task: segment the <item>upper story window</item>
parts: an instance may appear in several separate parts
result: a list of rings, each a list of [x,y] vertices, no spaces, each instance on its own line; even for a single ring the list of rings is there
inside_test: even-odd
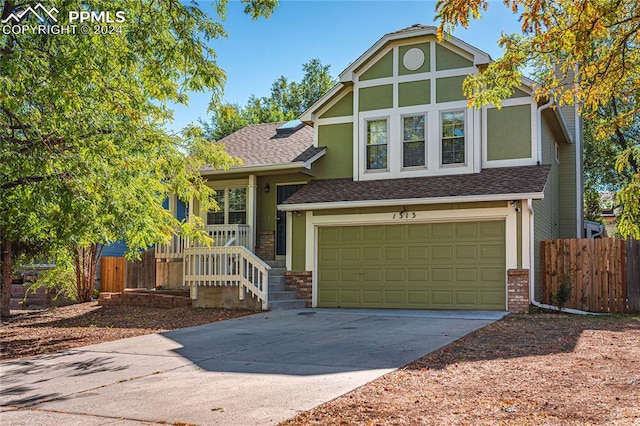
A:
[[[220,209],[219,211],[207,213],[207,225],[228,224],[246,224],[246,188],[229,188],[225,189],[217,189],[214,197]]]
[[[367,135],[366,160],[366,170],[386,170],[388,167],[388,143],[389,139],[388,124],[388,119],[375,119],[366,121]]]
[[[403,116],[403,167],[408,167],[425,166],[426,151],[425,146],[426,137],[425,114],[418,115]]]
[[[461,111],[445,112],[441,113],[441,155],[443,165],[462,164],[466,163],[465,152],[465,113],[462,109]]]

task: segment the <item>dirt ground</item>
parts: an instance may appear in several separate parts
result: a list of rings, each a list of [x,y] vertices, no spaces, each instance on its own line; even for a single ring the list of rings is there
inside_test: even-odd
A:
[[[575,316],[539,313],[526,315],[513,315],[469,335],[400,369],[282,424],[287,425],[419,425],[425,424],[504,425],[640,425],[640,316]],[[100,308],[95,302],[41,311],[17,311],[8,322],[3,321],[0,339],[2,361],[127,337],[202,324],[247,315],[248,311],[185,308],[161,309],[114,306]]]
[[[590,317],[552,314],[513,315],[465,337],[400,369],[289,421],[285,425],[471,425],[640,425],[640,317]]]
[[[238,317],[254,313],[246,310],[179,308],[165,309],[145,307],[117,306],[98,306],[97,301],[43,310],[35,310],[13,311],[9,321],[3,320],[0,335],[0,360],[4,361],[58,351],[76,347],[169,330],[199,325]]]

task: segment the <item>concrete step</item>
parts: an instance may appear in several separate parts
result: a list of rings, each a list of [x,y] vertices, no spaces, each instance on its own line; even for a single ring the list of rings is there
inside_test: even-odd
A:
[[[268,282],[270,284],[280,284],[280,283],[284,284],[285,282],[285,277],[283,276],[275,276],[269,275]]]
[[[268,296],[270,302],[274,301],[297,300],[296,296],[296,292],[292,291],[273,291],[275,292],[270,291]]]
[[[286,268],[286,261],[284,260],[270,260],[265,262],[272,268]]]
[[[286,289],[285,283],[284,281],[278,282],[269,282],[268,287],[268,291],[271,295],[272,292],[276,292],[285,291]]]
[[[272,310],[297,309],[301,309],[306,307],[306,301],[298,299],[294,300],[269,300],[269,309]]]
[[[271,268],[273,269],[269,270],[269,276],[279,276],[277,277],[281,276],[283,277],[285,276],[286,268]]]

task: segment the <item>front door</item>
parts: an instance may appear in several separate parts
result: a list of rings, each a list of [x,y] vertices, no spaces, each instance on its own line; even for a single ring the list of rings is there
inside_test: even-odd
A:
[[[286,228],[287,212],[281,211],[276,211],[276,255],[281,256],[286,255]],[[297,184],[293,185],[277,185],[277,201],[276,205],[280,204],[304,186],[304,184]]]

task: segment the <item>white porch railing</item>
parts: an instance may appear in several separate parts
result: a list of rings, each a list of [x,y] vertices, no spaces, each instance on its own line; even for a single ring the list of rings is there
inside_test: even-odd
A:
[[[253,234],[249,225],[243,225],[238,224],[234,225],[208,225],[204,227],[209,237],[213,239],[212,247],[221,247],[227,245],[229,241],[234,240],[234,245],[247,247],[250,251],[254,250]],[[158,244],[156,248],[156,258],[171,259],[182,259],[186,247],[206,247],[200,244],[191,243],[185,238],[180,235],[174,235],[168,244]]]
[[[272,268],[244,246],[227,246],[225,247],[187,247],[184,251],[184,266],[183,279],[184,285],[192,287],[193,297],[197,299],[197,290],[199,286],[239,286],[239,299],[244,300],[246,292],[254,295],[261,301],[263,309],[268,309],[268,271]]]

